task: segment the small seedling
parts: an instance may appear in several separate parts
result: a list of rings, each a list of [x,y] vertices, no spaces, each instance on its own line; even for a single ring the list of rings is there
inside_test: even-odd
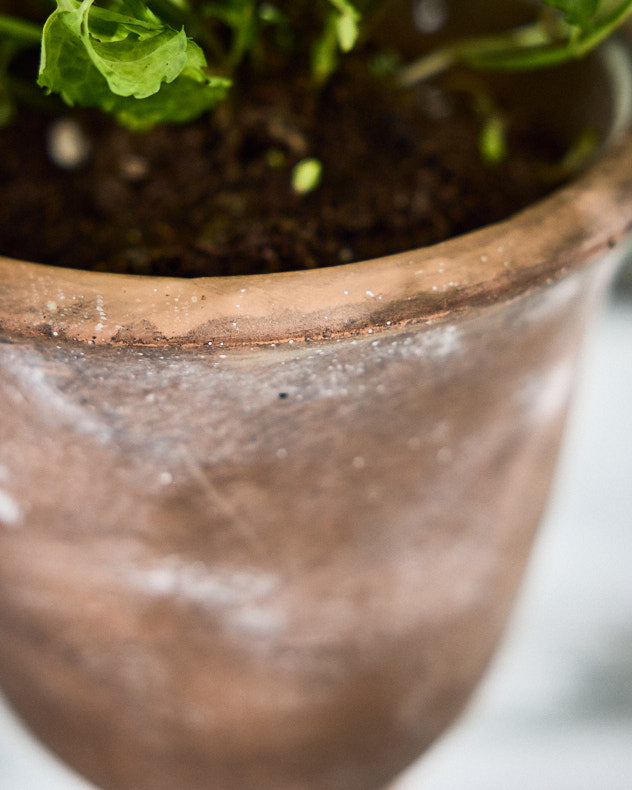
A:
[[[319,186],[322,175],[322,163],[316,158],[310,157],[299,161],[294,167],[292,171],[292,187],[297,194],[304,195],[314,191]]]

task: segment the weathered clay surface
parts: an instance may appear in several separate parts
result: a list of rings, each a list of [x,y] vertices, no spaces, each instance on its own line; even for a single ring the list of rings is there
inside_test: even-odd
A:
[[[503,303],[470,309],[456,320],[347,340],[249,349],[111,347],[4,335],[0,350],[2,378],[0,541],[0,678],[10,699],[33,727],[59,754],[104,788],[160,790],[164,788],[369,790],[380,787],[430,743],[462,707],[498,640],[545,498],[573,375],[578,339],[604,272],[593,267]]]
[[[512,220],[436,247],[335,269],[239,279],[189,281],[109,276],[0,260],[0,681],[8,697],[34,730],[69,763],[107,790],[379,790],[454,719],[480,676],[502,631],[547,492],[585,324],[619,256],[632,221],[632,142],[628,137],[572,184]]]

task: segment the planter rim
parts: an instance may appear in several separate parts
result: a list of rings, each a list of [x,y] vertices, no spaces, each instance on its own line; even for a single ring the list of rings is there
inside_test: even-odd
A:
[[[361,262],[318,269],[259,275],[190,279],[102,273],[0,258],[0,330],[19,336],[49,336],[61,340],[101,344],[249,346],[359,336],[411,323],[433,323],[457,312],[516,297],[528,290],[555,282],[571,270],[587,265],[618,243],[632,227],[632,133],[628,133],[573,181],[508,219],[437,244]]]

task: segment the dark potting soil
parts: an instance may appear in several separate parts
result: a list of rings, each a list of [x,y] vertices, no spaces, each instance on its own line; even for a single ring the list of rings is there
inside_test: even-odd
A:
[[[4,255],[65,266],[130,273],[189,276],[228,275],[298,269],[344,263],[427,245],[504,218],[544,195],[553,186],[541,159],[556,155],[540,130],[533,132],[512,108],[506,108],[510,122],[508,157],[499,165],[487,166],[482,163],[477,144],[481,123],[467,94],[427,86],[403,93],[380,86],[357,64],[350,62],[343,73],[319,94],[308,91],[289,91],[283,81],[255,85],[239,104],[226,104],[191,126],[160,128],[139,135],[122,130],[97,113],[82,111],[72,115],[88,147],[84,162],[73,168],[57,167],[47,151],[61,127],[50,115],[23,110],[12,125],[0,131],[0,252]],[[291,183],[292,166],[308,156],[322,161],[322,183],[308,194],[297,194]]]

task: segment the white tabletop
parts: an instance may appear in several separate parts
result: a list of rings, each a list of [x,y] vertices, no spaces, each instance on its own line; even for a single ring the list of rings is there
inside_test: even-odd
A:
[[[632,790],[632,301],[612,301],[594,326],[586,352],[583,375],[566,438],[553,498],[543,525],[519,605],[503,648],[464,718],[397,784],[397,790]],[[0,790],[91,790],[92,786],[72,774],[42,748],[21,727],[6,707],[0,703]]]

